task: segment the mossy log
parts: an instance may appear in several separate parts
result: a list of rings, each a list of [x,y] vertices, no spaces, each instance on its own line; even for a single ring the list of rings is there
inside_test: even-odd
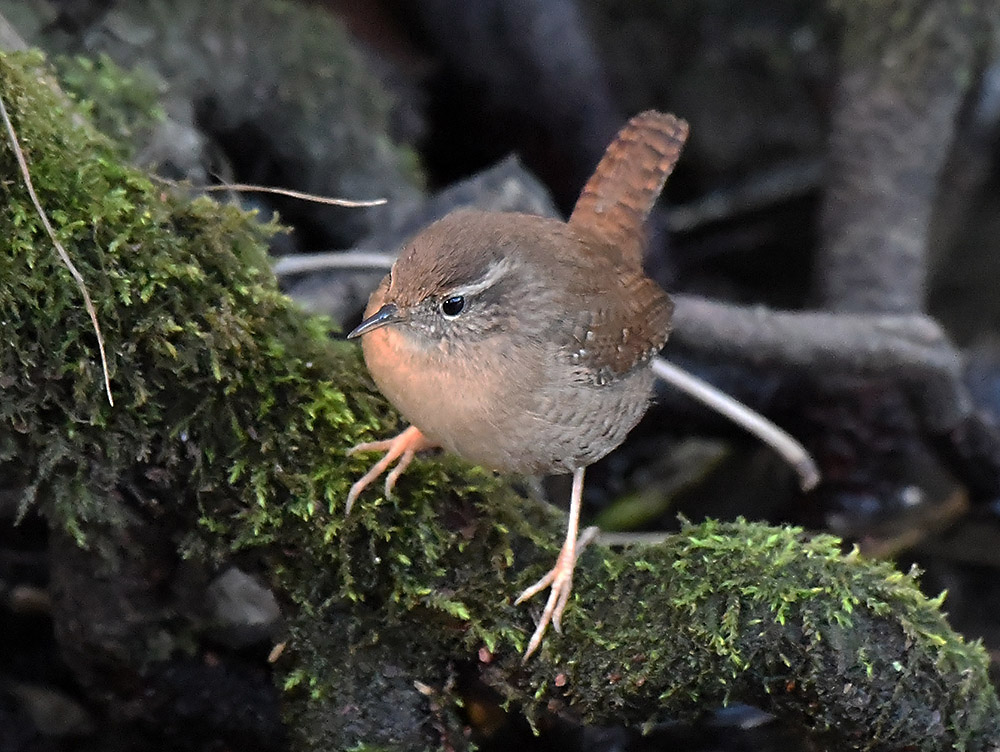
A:
[[[946,625],[939,602],[921,596],[913,577],[841,551],[837,540],[749,523],[690,525],[663,545],[615,551],[593,544],[581,556],[564,635],[550,634],[541,652],[524,666],[519,654],[531,632],[533,608],[512,606],[512,597],[551,565],[562,533],[562,515],[518,494],[503,480],[451,458],[419,460],[401,480],[395,500],[367,492],[348,519],[342,500],[366,459],[345,457],[345,448],[398,427],[382,399],[373,390],[355,346],[331,340],[325,323],[307,317],[279,293],[268,269],[263,242],[269,229],[234,208],[189,198],[120,163],[106,143],[55,90],[37,55],[0,57],[0,88],[25,150],[39,197],[85,279],[107,341],[115,406],[108,405],[94,335],[75,282],[59,260],[30,203],[9,145],[0,148],[5,208],[0,212],[0,460],[7,479],[23,489],[23,505],[37,508],[50,520],[59,586],[55,588],[57,629],[83,683],[97,691],[102,676],[147,676],[150,665],[198,645],[199,632],[151,565],[151,545],[175,561],[257,563],[285,602],[289,646],[275,664],[286,716],[297,749],[335,749],[367,744],[400,749],[436,746],[442,732],[463,747],[459,712],[444,689],[457,661],[533,718],[560,711],[587,723],[641,725],[745,701],[798,721],[822,737],[829,749],[986,749],[1000,744],[1000,706],[988,680],[983,648],[966,642]],[[80,616],[87,602],[105,592],[114,601],[105,624]],[[413,682],[443,693],[430,703]],[[107,584],[132,573],[127,588]]]

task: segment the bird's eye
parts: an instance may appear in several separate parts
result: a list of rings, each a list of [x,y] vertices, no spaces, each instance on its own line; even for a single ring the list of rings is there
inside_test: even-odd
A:
[[[447,318],[453,318],[457,316],[464,310],[465,304],[465,298],[462,296],[452,296],[442,301],[440,308],[442,312]]]

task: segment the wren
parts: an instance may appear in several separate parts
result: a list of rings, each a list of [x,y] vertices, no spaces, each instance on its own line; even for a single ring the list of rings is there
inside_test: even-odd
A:
[[[677,160],[688,133],[687,123],[673,116],[649,110],[631,119],[609,146],[566,222],[527,214],[457,210],[427,227],[404,247],[391,270],[371,296],[362,323],[347,336],[361,337],[366,364],[379,389],[412,425],[393,439],[357,445],[350,452],[385,451],[384,456],[351,488],[347,500],[348,512],[361,491],[396,462],[384,481],[387,496],[417,451],[438,446],[497,471],[538,474],[573,473],[572,494],[565,542],[552,570],[518,597],[517,604],[550,587],[550,595],[524,656],[526,660],[538,647],[550,621],[558,632],[571,591],[585,468],[617,447],[648,409],[654,382],[650,361],[668,339],[673,305],[667,294],[644,273],[645,221]]]

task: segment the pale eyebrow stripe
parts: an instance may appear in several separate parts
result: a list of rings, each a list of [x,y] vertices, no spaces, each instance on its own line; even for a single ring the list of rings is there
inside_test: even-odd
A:
[[[464,286],[456,288],[448,294],[450,295],[473,295],[483,291],[491,287],[495,284],[512,269],[512,264],[509,259],[501,259],[489,266],[483,276],[479,280]]]

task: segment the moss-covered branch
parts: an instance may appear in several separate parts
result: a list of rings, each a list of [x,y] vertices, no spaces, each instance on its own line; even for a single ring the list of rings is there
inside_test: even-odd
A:
[[[400,483],[398,501],[367,494],[347,520],[341,502],[365,460],[344,458],[347,446],[393,428],[383,401],[374,394],[354,346],[329,341],[323,324],[305,317],[278,293],[265,265],[262,228],[237,210],[167,192],[118,162],[104,140],[66,112],[66,101],[50,90],[36,57],[0,57],[0,89],[20,134],[41,198],[92,293],[111,356],[115,408],[104,400],[92,332],[75,286],[43,234],[18,178],[9,146],[0,150],[5,208],[0,214],[0,387],[0,459],[59,533],[67,532],[127,573],[150,553],[128,545],[120,531],[167,530],[156,537],[205,562],[236,556],[259,561],[286,602],[291,640],[278,665],[299,747],[325,749],[368,743],[413,748],[432,726],[414,681],[444,687],[453,661],[489,650],[492,660],[475,662],[482,679],[532,714],[564,709],[585,721],[635,724],[697,713],[726,701],[748,701],[799,720],[825,737],[830,749],[985,749],[1000,742],[1000,707],[986,676],[984,652],[951,632],[936,604],[921,596],[911,577],[840,552],[834,539],[748,524],[690,526],[662,546],[619,553],[594,545],[582,554],[565,636],[550,635],[538,657],[522,667],[519,653],[532,627],[530,608],[511,606],[512,596],[550,565],[561,534],[562,516],[544,505],[524,500],[493,475],[449,459],[417,462]],[[139,667],[153,660],[137,639],[113,655],[95,655],[92,660]],[[176,635],[176,614],[166,612],[120,628]],[[79,635],[87,624],[75,623],[60,633]],[[82,582],[91,573],[77,563],[71,568]]]

